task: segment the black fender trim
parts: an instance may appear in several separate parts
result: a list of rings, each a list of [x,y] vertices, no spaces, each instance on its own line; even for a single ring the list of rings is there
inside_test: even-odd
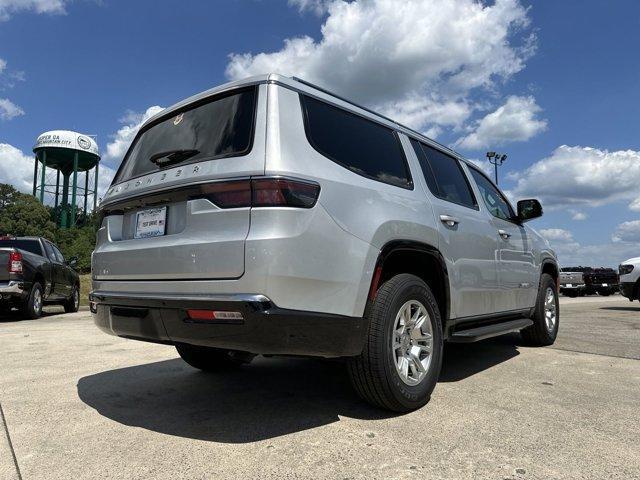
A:
[[[451,309],[450,298],[450,285],[448,272],[445,260],[440,251],[434,246],[414,240],[392,240],[384,245],[380,250],[374,271],[370,287],[369,302],[374,298],[386,259],[393,253],[401,251],[417,252],[431,256],[437,263],[440,267],[443,275],[445,308],[441,314],[444,328],[449,321],[449,317]]]

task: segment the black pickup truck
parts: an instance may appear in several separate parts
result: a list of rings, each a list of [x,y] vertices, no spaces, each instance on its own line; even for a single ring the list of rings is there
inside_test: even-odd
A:
[[[67,263],[58,248],[52,242],[40,237],[16,237],[1,236],[0,241],[0,310],[9,311],[13,307],[18,307],[26,318],[37,318],[41,315],[43,304],[62,304],[67,312],[76,312],[79,308],[79,275],[74,269],[77,260],[74,256]]]

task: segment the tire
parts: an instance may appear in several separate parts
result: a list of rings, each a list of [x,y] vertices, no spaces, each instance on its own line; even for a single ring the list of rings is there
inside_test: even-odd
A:
[[[35,319],[39,318],[42,314],[43,299],[42,296],[42,287],[39,282],[35,282],[32,287],[28,297],[25,302],[21,310],[24,317],[28,319]]]
[[[610,291],[606,290],[603,290],[598,292],[598,294],[601,296],[609,296],[613,293]]]
[[[532,319],[534,323],[521,331],[522,338],[525,344],[532,346],[547,346],[553,344],[557,336],[559,326],[560,312],[557,290],[555,280],[549,274],[542,274],[534,312]],[[549,306],[549,315],[552,307],[555,312],[555,317],[547,316],[547,310],[546,306]],[[551,303],[551,299],[548,295],[552,296],[553,303]]]
[[[189,365],[197,369],[208,372],[216,372],[228,370],[233,370],[251,362],[254,356],[247,353],[193,345],[179,344],[176,348],[181,358]]]
[[[373,302],[367,306],[365,315],[369,322],[368,336],[362,354],[348,359],[348,370],[351,381],[355,390],[362,399],[377,407],[398,412],[406,412],[420,408],[428,402],[437,382],[441,369],[443,350],[442,320],[436,300],[429,286],[418,277],[408,274],[400,274],[385,282],[379,289]],[[404,322],[401,318],[401,311],[408,305],[411,313],[420,311],[420,305],[427,315],[421,328],[413,328],[410,335],[406,333],[400,336],[395,336],[395,331],[403,329],[399,322]],[[428,356],[425,349],[418,352],[418,359],[425,355],[421,362],[425,372],[416,377],[417,367],[415,360],[407,361],[401,360],[403,349],[418,347],[413,343],[419,341],[428,345],[429,341],[424,330],[430,330],[431,338],[431,352]],[[404,379],[401,372],[405,361],[407,366]],[[424,338],[421,340],[414,339],[414,334],[417,330],[416,337]],[[405,375],[413,375],[413,381]]]
[[[570,298],[575,298],[579,295],[577,293],[573,292],[564,292],[563,295]]]
[[[70,298],[66,300],[63,304],[64,309],[66,313],[76,313],[79,309],[79,304],[80,300],[79,295],[79,290],[78,285],[74,286],[72,294]]]

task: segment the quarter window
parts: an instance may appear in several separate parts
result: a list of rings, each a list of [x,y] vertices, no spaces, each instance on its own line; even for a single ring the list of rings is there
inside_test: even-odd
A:
[[[302,95],[301,99],[305,118],[305,128],[309,142],[318,152],[344,167],[360,175],[382,182],[406,188],[412,188],[412,182],[405,157],[397,135],[393,130],[354,114],[311,97]]]
[[[471,173],[477,185],[486,207],[493,216],[506,220],[512,220],[515,216],[513,210],[507,201],[501,193],[484,174],[472,167],[470,168]]]
[[[411,142],[418,158],[429,189],[436,196],[445,200],[472,208],[477,208],[477,204],[468,181],[460,165],[458,160],[434,148],[412,139]]]

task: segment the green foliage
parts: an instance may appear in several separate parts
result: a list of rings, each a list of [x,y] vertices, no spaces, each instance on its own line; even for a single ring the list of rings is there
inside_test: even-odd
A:
[[[7,205],[11,204],[20,193],[16,189],[10,185],[0,183],[0,209],[2,209]],[[1,214],[2,210],[0,210]]]
[[[35,197],[18,192],[10,186],[0,184],[0,232],[17,236],[41,236],[53,240],[55,239],[56,227],[50,218],[49,210],[38,201]]]
[[[81,272],[89,272],[91,267],[91,254],[95,246],[95,236],[96,232],[93,226],[86,226],[86,227],[66,229],[58,229],[56,237],[56,243],[67,260],[74,256],[78,257],[77,270]]]
[[[0,183],[0,234],[8,234],[14,236],[38,236],[43,237],[57,244],[67,260],[74,256],[78,257],[78,264],[77,269],[82,273],[90,271],[91,263],[91,253],[95,246],[95,237],[97,226],[97,215],[92,213],[86,216],[81,214],[79,218],[81,226],[69,229],[58,229],[53,220],[53,208],[42,205],[34,196],[21,193],[9,185]]]

